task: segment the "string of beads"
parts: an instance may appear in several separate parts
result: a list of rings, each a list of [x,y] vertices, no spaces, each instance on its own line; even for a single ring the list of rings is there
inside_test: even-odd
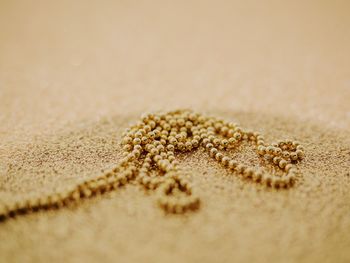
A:
[[[46,196],[19,201],[12,204],[0,205],[0,220],[2,220],[33,211],[63,207],[80,200],[108,192],[121,187],[135,180],[145,189],[157,192],[159,205],[165,212],[179,214],[198,209],[200,205],[200,199],[193,191],[191,184],[184,176],[184,172],[180,168],[175,155],[180,152],[189,152],[201,147],[207,152],[209,156],[237,175],[268,187],[279,188],[288,188],[294,185],[297,174],[296,163],[304,158],[304,149],[297,141],[286,140],[270,144],[266,143],[263,136],[257,132],[245,130],[236,123],[230,122],[214,117],[207,116],[187,110],[177,110],[166,113],[145,114],[139,121],[124,132],[122,141],[123,149],[123,158],[120,163],[108,171],[92,179],[83,180],[76,185],[63,191]],[[262,168],[254,169],[236,161],[227,155],[228,151],[237,148],[244,140],[254,145],[259,156],[284,172],[283,176],[273,173],[269,173]]]

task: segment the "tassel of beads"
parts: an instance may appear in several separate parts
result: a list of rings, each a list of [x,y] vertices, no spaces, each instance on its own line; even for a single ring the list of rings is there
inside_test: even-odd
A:
[[[286,140],[271,144],[265,143],[264,137],[256,132],[245,130],[236,123],[230,122],[214,117],[206,116],[187,110],[177,110],[166,113],[148,114],[142,116],[141,120],[126,130],[123,135],[122,142],[124,156],[119,165],[110,171],[93,179],[84,180],[76,185],[71,189],[47,196],[14,203],[13,205],[0,205],[0,220],[27,212],[60,207],[78,201],[83,198],[87,198],[113,190],[126,184],[135,179],[145,190],[157,192],[159,206],[166,212],[179,214],[198,209],[200,205],[200,198],[195,195],[189,182],[184,178],[183,173],[179,168],[175,155],[181,152],[189,152],[202,147],[209,156],[237,175],[268,187],[279,188],[289,188],[296,182],[297,170],[295,164],[304,158],[304,148],[296,141]],[[262,169],[254,169],[239,163],[224,153],[238,147],[244,140],[254,145],[257,153],[260,157],[274,165],[285,173],[283,176],[274,175],[266,172]]]

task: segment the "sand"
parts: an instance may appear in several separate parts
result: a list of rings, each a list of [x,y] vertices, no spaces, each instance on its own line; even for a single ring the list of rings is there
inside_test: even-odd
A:
[[[112,193],[84,201],[73,207],[52,211],[29,214],[0,224],[0,262],[159,262],[350,262],[350,105],[350,31],[349,4],[345,1],[263,1],[222,2],[196,1],[109,2],[61,1],[53,3],[46,1],[0,1],[0,200],[5,203],[54,191],[68,185],[73,185],[78,179],[96,176],[101,170],[118,162],[121,157],[120,140],[122,131],[143,112],[173,109],[184,107],[238,121],[245,127],[260,131],[271,141],[287,138],[297,139],[305,146],[306,158],[298,166],[303,176],[291,190],[275,191],[244,181],[229,173],[200,151],[179,157],[182,166],[190,171],[191,179],[202,201],[201,210],[183,215],[166,215],[157,207],[153,193],[147,193],[136,185],[130,185]],[[234,154],[241,162],[257,164],[257,159],[250,147]]]

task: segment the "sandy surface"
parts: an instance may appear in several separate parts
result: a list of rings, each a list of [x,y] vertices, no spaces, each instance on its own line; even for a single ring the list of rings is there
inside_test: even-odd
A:
[[[112,193],[83,202],[76,207],[27,215],[0,224],[0,262],[91,262],[99,260],[125,262],[350,262],[350,105],[350,29],[349,4],[345,1],[241,1],[218,2],[158,1],[106,1],[100,4],[84,1],[1,1],[0,5],[0,201],[5,202],[51,192],[84,177],[94,177],[103,168],[117,163],[121,156],[119,144],[121,132],[144,111],[184,107],[210,113],[240,122],[242,126],[261,131],[269,141],[291,137],[301,141],[306,148],[306,158],[299,166],[303,176],[293,189],[282,191],[267,190],[231,175],[200,151],[179,157],[182,165],[188,169],[203,204],[199,211],[181,216],[167,216],[156,206],[154,195],[143,191],[136,185],[131,185]],[[248,149],[236,154],[238,159],[250,163],[256,163],[256,156]]]

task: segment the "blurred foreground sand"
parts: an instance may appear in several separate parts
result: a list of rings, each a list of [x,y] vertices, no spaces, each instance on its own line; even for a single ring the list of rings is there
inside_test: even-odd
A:
[[[95,176],[103,168],[118,162],[121,154],[119,144],[121,132],[143,112],[160,109],[191,108],[238,121],[244,126],[260,131],[271,141],[290,137],[301,141],[306,149],[306,159],[299,165],[304,177],[293,189],[286,191],[267,190],[230,175],[200,151],[181,158],[181,163],[190,170],[203,204],[200,211],[182,216],[166,216],[156,207],[154,197],[133,185],[104,196],[85,201],[76,207],[28,215],[0,224],[0,262],[24,261],[47,262],[77,261],[162,262],[350,262],[350,230],[350,51],[350,5],[345,1],[256,1],[228,2],[188,1],[167,2],[105,1],[90,3],[83,1],[0,1],[0,200],[4,202],[52,191],[58,187],[74,183],[78,178]],[[237,154],[237,158],[249,163],[257,162],[255,156],[249,149]]]

